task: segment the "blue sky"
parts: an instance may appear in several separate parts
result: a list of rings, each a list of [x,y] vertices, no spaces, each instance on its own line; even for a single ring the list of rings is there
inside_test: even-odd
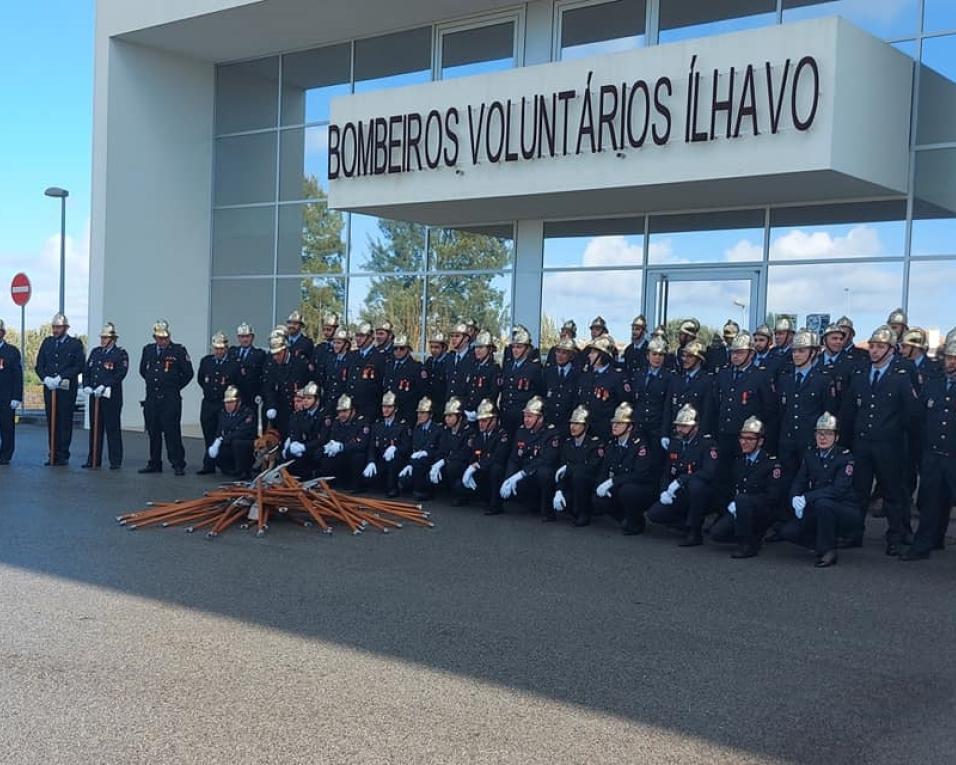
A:
[[[19,326],[19,312],[9,297],[9,281],[18,270],[26,271],[33,282],[34,298],[27,308],[27,325],[36,325],[49,320],[56,309],[58,287],[59,201],[45,197],[42,191],[53,184],[70,190],[67,206],[67,311],[75,331],[86,331],[87,256],[90,206],[93,40],[93,0],[45,0],[41,2],[5,3],[0,28],[0,88],[4,113],[0,123],[0,160],[0,317],[13,326]]]

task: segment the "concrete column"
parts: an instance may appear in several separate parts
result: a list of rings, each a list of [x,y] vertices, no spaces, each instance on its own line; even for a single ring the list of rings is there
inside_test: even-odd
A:
[[[540,333],[542,271],[543,261],[543,220],[518,220],[516,227],[514,277],[512,300],[515,323],[525,324],[536,344]]]

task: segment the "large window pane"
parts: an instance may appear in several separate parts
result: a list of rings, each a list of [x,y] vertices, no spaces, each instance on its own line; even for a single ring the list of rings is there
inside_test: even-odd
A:
[[[542,348],[551,346],[556,340],[558,331],[565,320],[574,319],[579,329],[579,338],[586,339],[590,337],[588,326],[595,317],[600,315],[605,319],[610,333],[622,349],[629,342],[631,320],[641,312],[642,271],[638,269],[589,272],[585,275],[578,271],[554,272],[545,273],[542,280],[542,307],[541,340]]]
[[[918,31],[918,20],[919,0],[783,0],[783,19],[785,23],[804,19],[835,15],[840,15],[877,36],[887,39],[911,37]]]
[[[456,323],[468,319],[474,319],[481,329],[489,331],[493,338],[507,337],[511,321],[511,274],[443,275],[428,278],[428,292],[427,327],[440,329],[448,334]]]
[[[917,144],[927,144],[952,141],[956,138],[956,35],[934,38],[927,38],[923,40],[921,65],[919,69],[919,104],[917,124]]]
[[[935,255],[956,254],[956,149],[916,152],[915,183],[911,246],[911,255]]]
[[[216,143],[215,204],[219,206],[267,202],[275,201],[276,171],[276,134],[272,132],[217,139]]]
[[[214,279],[211,284],[211,309],[212,331],[223,331],[234,342],[236,328],[243,322],[249,322],[257,334],[257,345],[267,345],[269,333],[273,325],[273,279],[269,277],[254,279]]]
[[[951,0],[924,0],[924,11],[923,30],[925,33],[956,30],[956,4]]]
[[[684,39],[727,33],[762,26],[771,25],[776,22],[776,0],[711,0],[701,3],[684,0],[662,0],[660,11],[660,23],[659,42],[664,43]]]
[[[767,312],[797,315],[797,326],[803,325],[808,313],[830,314],[832,320],[845,314],[853,319],[859,339],[865,339],[878,326],[884,323],[889,312],[901,303],[903,263],[854,263],[802,265],[779,265],[769,267]]]
[[[301,279],[295,278],[279,278],[276,284],[276,312],[275,323],[283,323],[292,310],[298,310],[303,316],[306,334],[314,338],[319,335],[324,315],[331,311],[342,315],[344,308],[346,285],[345,278],[315,276]]]
[[[329,210],[324,203],[305,205],[283,205],[279,207],[278,251],[278,274],[313,273],[343,273],[346,248],[346,214],[338,211]]]
[[[840,258],[901,257],[904,253],[905,227],[905,200],[808,207],[778,208],[771,211],[771,233],[770,260],[827,260]]]
[[[371,277],[354,277],[349,280],[349,321],[352,327],[363,320],[374,324],[384,320],[393,322],[396,334],[406,334],[413,349],[420,349],[424,278],[415,275],[391,274]]]
[[[431,27],[425,27],[377,37],[358,40],[354,43],[354,76],[356,93],[429,81],[431,76]]]
[[[596,220],[547,222],[544,226],[544,267],[549,268],[622,266],[627,265],[639,266],[643,264],[643,242],[645,222],[642,217]]]
[[[644,0],[612,0],[614,1],[565,10],[561,17],[561,43],[560,58],[564,60],[598,55],[641,47],[644,43],[646,4]]]
[[[908,316],[910,325],[924,328],[931,333],[931,347],[936,346],[951,328],[956,325],[956,306],[954,306],[952,286],[956,270],[956,259],[947,261],[913,261],[910,266]]]
[[[444,33],[441,37],[441,79],[446,79],[508,69],[515,65],[514,46],[514,22],[510,21],[457,31]]]
[[[280,149],[280,201],[292,200],[323,198],[328,189],[328,127],[324,125],[312,127],[281,130]]]
[[[264,275],[273,273],[273,261],[275,208],[270,206],[216,210],[213,215],[213,275]]]
[[[274,57],[255,61],[218,66],[216,81],[216,130],[218,134],[276,127],[278,105],[278,59]]]
[[[762,259],[765,215],[762,209],[704,214],[685,214],[651,217],[649,224],[649,244],[648,259],[650,264],[664,264],[710,262],[748,262]]]
[[[282,124],[287,125],[328,121],[331,98],[350,93],[351,43],[295,53],[284,56],[282,66]]]
[[[429,254],[429,268],[433,270],[498,270],[510,267],[513,256],[513,247],[512,226],[504,225],[497,227],[483,227],[471,229],[443,228],[433,228],[429,230],[428,238]]]
[[[350,272],[386,272],[423,270],[426,238],[425,227],[419,224],[395,221],[359,214],[351,214],[351,237]]]

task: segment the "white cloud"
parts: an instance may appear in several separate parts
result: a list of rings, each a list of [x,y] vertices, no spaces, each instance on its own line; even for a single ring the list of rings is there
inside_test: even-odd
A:
[[[799,229],[794,229],[771,240],[770,253],[771,260],[821,259],[851,257],[874,257],[887,254],[884,249],[877,230],[866,225],[854,226],[845,236],[833,236],[827,232],[820,231],[809,233]]]

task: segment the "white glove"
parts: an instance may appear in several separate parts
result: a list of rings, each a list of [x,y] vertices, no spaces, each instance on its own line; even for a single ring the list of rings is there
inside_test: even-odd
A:
[[[289,445],[289,451],[293,456],[297,457],[302,457],[305,453],[306,449],[305,445],[301,442],[296,441],[292,441]]]
[[[219,454],[221,445],[223,441],[222,437],[217,437],[214,441],[210,446],[208,450],[209,457],[213,459],[217,459]]]
[[[51,378],[52,385],[52,389],[58,388],[62,381],[61,375],[57,375]]]
[[[736,517],[737,509],[735,501],[731,501],[727,507],[728,512],[734,517]]]
[[[15,410],[16,409],[20,406],[21,402],[17,400],[11,400],[10,402],[10,406],[11,410]]]
[[[339,442],[333,440],[328,442],[324,447],[324,453],[330,457],[335,456],[340,453],[343,449],[343,445]]]
[[[384,452],[383,457],[386,462],[390,462],[394,459],[397,449],[397,447],[393,445],[389,445]]]
[[[596,491],[597,496],[602,497],[606,497],[611,496],[611,491],[613,484],[613,479],[609,478],[597,486]]]
[[[377,474],[377,467],[374,461],[368,463],[363,471],[363,476],[366,478],[374,478]]]
[[[477,487],[474,479],[474,475],[476,471],[476,467],[472,464],[467,467],[462,478],[462,483],[464,487],[470,490],[475,491]]]
[[[48,376],[43,379],[43,383],[46,388],[52,391],[56,388],[56,384],[53,377]]]
[[[90,387],[86,386],[82,388],[82,392],[84,396],[89,396],[93,395],[94,391],[94,389]]]
[[[408,465],[402,469],[398,474],[399,478],[406,478],[412,475],[412,466]]]
[[[562,512],[566,507],[566,503],[565,498],[561,490],[557,490],[555,493],[552,504],[553,508],[556,512]]]
[[[275,420],[277,417],[277,412],[275,408],[271,408],[266,411],[266,415],[267,419],[271,420]]]
[[[514,489],[515,483],[512,477],[505,480],[501,485],[499,493],[502,499],[508,500],[514,493]]]
[[[512,475],[509,480],[513,481],[512,482],[513,493],[515,488],[520,481],[524,479],[527,475],[525,471],[520,470]]]
[[[103,396],[105,390],[105,386],[101,385],[95,388],[93,392],[96,397],[98,398]]]
[[[430,483],[437,484],[442,481],[442,469],[445,464],[445,459],[440,459],[432,465],[429,475]]]
[[[806,500],[804,496],[800,495],[792,498],[791,505],[798,520],[802,520],[806,504]]]
[[[477,420],[477,416],[476,411],[466,411],[465,414],[466,417],[469,422],[474,422]]]
[[[256,395],[254,399],[254,401],[257,406],[262,404],[262,398],[260,395]]]
[[[413,460],[421,459],[427,456],[428,452],[424,450],[420,450],[412,453],[410,458]]]
[[[674,498],[668,491],[662,491],[659,497],[659,502],[664,505],[673,505]]]
[[[660,443],[663,450],[667,451],[669,449],[670,439],[671,438],[665,437],[660,438]]]
[[[110,399],[111,397],[111,390],[112,392],[111,386],[107,386],[101,394],[103,398]]]
[[[676,480],[674,480],[668,485],[667,490],[673,497],[681,488],[680,483]]]
[[[563,465],[556,470],[554,478],[556,483],[560,482],[566,474],[567,469],[567,465]]]

